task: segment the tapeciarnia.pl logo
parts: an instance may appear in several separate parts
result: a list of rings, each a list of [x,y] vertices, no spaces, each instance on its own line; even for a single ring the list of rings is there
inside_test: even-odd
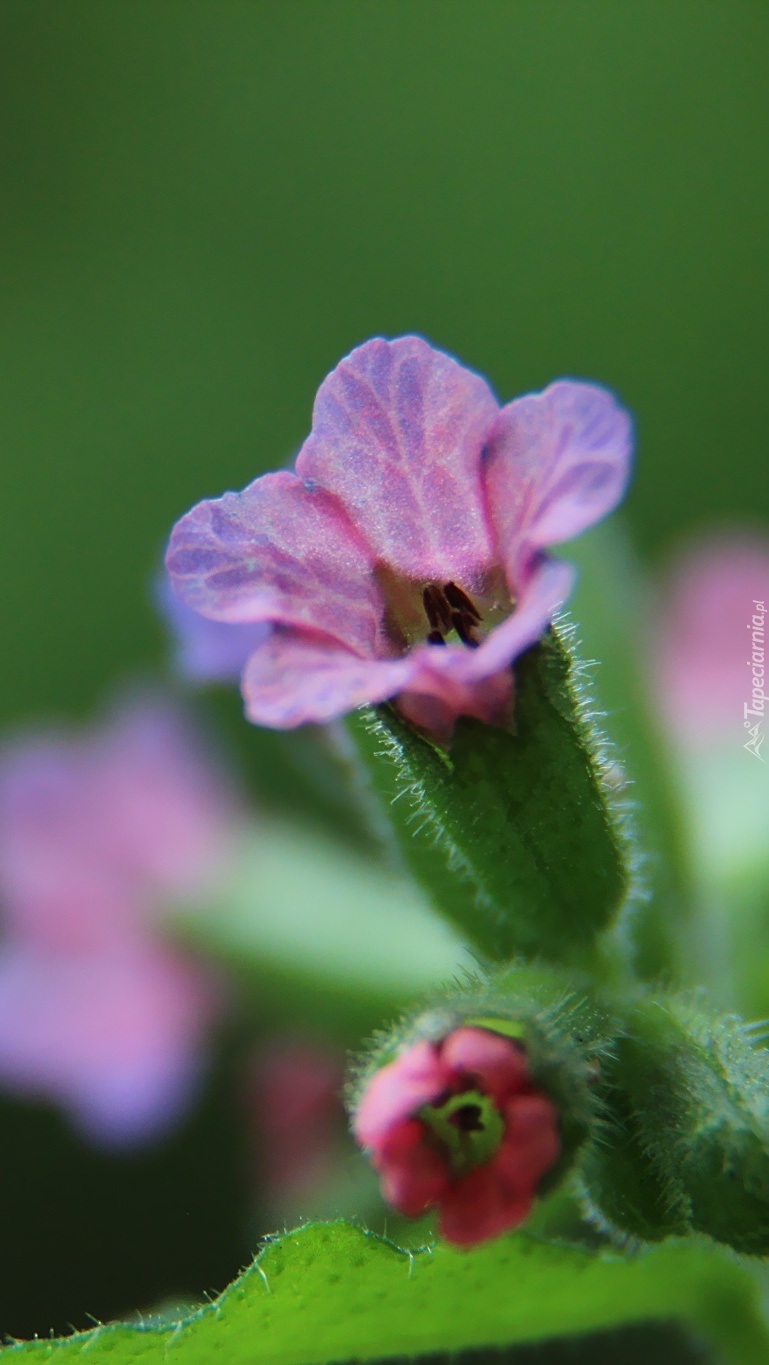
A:
[[[767,696],[764,691],[765,671],[765,631],[764,626],[766,611],[765,602],[753,599],[754,611],[747,628],[751,633],[751,656],[746,663],[751,670],[751,701],[743,704],[743,726],[749,733],[749,740],[742,746],[761,761],[765,761],[761,749],[765,737],[763,729]]]

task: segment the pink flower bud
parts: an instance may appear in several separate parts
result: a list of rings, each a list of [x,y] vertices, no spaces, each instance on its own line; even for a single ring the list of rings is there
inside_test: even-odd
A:
[[[417,1216],[436,1206],[441,1236],[466,1249],[519,1225],[529,1214],[542,1177],[555,1166],[561,1149],[557,1111],[550,1099],[536,1088],[530,1075],[525,1049],[521,1043],[483,1027],[459,1027],[437,1042],[418,1040],[374,1074],[365,1086],[352,1124],[355,1137],[370,1153],[386,1201],[405,1216]]]

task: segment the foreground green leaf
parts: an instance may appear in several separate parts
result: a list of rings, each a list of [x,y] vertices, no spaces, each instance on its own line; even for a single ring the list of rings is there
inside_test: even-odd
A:
[[[757,1289],[745,1268],[698,1244],[674,1242],[630,1257],[544,1243],[521,1234],[463,1255],[442,1245],[410,1253],[346,1223],[313,1224],[271,1241],[254,1263],[219,1299],[178,1324],[108,1325],[58,1341],[35,1341],[8,1347],[8,1356],[19,1361],[65,1360],[86,1353],[90,1365],[141,1361],[201,1365],[215,1359],[231,1365],[304,1365],[539,1341],[630,1323],[675,1319],[691,1327],[731,1365],[752,1365],[769,1358],[769,1336],[759,1313]]]
[[[574,675],[573,661],[562,639],[552,633],[516,663],[515,733],[511,733],[470,720],[460,720],[449,755],[441,753],[388,708],[351,719],[350,727],[405,859],[447,917],[460,926],[483,955],[499,960],[521,952],[569,962],[588,956],[597,935],[612,924],[626,897],[631,877],[631,850],[618,790],[619,771],[606,760]]]

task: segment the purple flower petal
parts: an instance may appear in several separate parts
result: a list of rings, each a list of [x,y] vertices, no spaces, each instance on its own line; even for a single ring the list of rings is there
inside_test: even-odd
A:
[[[460,715],[474,716],[490,724],[503,725],[510,721],[511,687],[509,664],[540,637],[571,588],[575,572],[570,565],[543,557],[530,579],[516,612],[495,629],[477,651],[453,643],[441,649],[422,644],[399,659],[364,660],[328,640],[291,631],[277,631],[252,654],[241,681],[247,716],[253,723],[289,729],[307,722],[324,723],[365,704],[375,704],[399,695],[402,713],[442,743],[449,743],[454,723]]]
[[[0,756],[0,883],[5,917],[17,933],[46,947],[106,946],[147,916],[150,906],[199,890],[217,874],[236,804],[234,791],[192,730],[183,712],[156,694],[144,695],[119,705],[101,728],[83,734],[35,733],[17,737]]]
[[[276,631],[250,658],[243,675],[242,686],[247,718],[256,723],[281,729],[292,728],[307,722],[322,723],[340,716],[362,705],[374,704],[394,695],[406,684],[414,668],[412,655],[396,660],[363,659],[330,640],[290,631]]]
[[[462,651],[455,666],[456,675],[468,683],[488,677],[501,668],[506,668],[540,638],[552,622],[557,610],[570,594],[577,573],[571,564],[542,555],[532,566],[513,613],[493,630],[477,651]]]
[[[566,380],[555,382],[542,392],[516,399],[501,410],[485,457],[485,478],[490,514],[514,589],[520,556],[572,538],[612,510],[621,498],[628,479],[632,432],[629,417],[607,390],[581,382]]]
[[[174,664],[178,673],[188,680],[198,683],[238,681],[246,661],[255,648],[265,639],[271,628],[267,622],[234,624],[205,617],[187,605],[176,595],[167,579],[163,578],[158,585],[156,598],[163,616],[170,629],[174,643]]]
[[[212,1011],[212,993],[200,974],[187,963],[154,945],[128,946],[116,954],[46,954],[22,944],[8,943],[0,955],[0,1080],[6,1088],[31,1097],[59,1100],[90,1138],[104,1143],[130,1145],[153,1137],[171,1125],[185,1107],[200,1071],[199,1048]]]
[[[237,814],[236,793],[182,709],[156,694],[146,694],[117,706],[92,745],[91,791],[103,810],[93,861],[109,861],[126,886],[134,883],[146,899],[178,898],[202,889],[217,877],[228,840],[228,828]]]
[[[297,474],[336,495],[372,548],[375,557],[412,579],[455,578],[470,583],[493,560],[480,477],[481,452],[499,407],[485,380],[418,337],[409,336],[390,341],[375,339],[352,351],[323,382],[316,397],[312,432],[297,461]]]
[[[373,561],[369,548],[351,526],[341,505],[324,491],[307,486],[292,472],[279,472],[258,478],[241,493],[226,493],[221,499],[199,503],[174,528],[166,560],[174,591],[188,605],[205,616],[232,623],[269,621],[321,630],[363,652],[375,653],[383,607],[372,573]]]
[[[0,884],[4,917],[12,932],[23,934],[27,941],[64,949],[81,945],[110,944],[136,916],[135,887],[116,872],[111,859],[100,855],[105,820],[110,814],[93,780],[92,752],[74,736],[42,732],[19,736],[7,745],[0,759]]]

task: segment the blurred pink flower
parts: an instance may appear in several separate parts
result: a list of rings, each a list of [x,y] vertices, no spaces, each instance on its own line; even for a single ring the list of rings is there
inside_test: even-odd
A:
[[[101,728],[88,733],[42,733],[15,740],[0,759],[0,899],[6,931],[0,953],[0,1083],[20,1093],[54,1099],[65,1106],[81,1128],[98,1141],[126,1143],[152,1136],[175,1119],[191,1095],[200,1066],[202,1041],[220,1003],[220,989],[213,976],[181,952],[163,944],[161,921],[174,902],[201,895],[213,884],[223,855],[235,799],[180,715],[164,701],[147,699],[123,707]]]
[[[769,698],[769,680],[763,658],[756,665],[756,678],[753,663],[754,630],[758,631],[759,654],[764,653],[768,620],[761,622],[769,605],[769,542],[754,535],[735,532],[708,535],[688,546],[670,566],[655,612],[655,646],[652,657],[656,695],[666,723],[676,741],[693,749],[707,749],[752,727],[764,712],[764,701],[759,697],[756,715],[744,715],[744,708],[751,705],[753,690],[758,683]]]
[[[245,664],[241,683],[250,720],[279,728],[329,720],[361,705],[396,698],[400,712],[441,742],[447,742],[460,714],[506,725],[512,706],[511,662],[540,637],[573,584],[571,567],[546,555],[547,547],[573,537],[613,509],[627,481],[631,433],[628,417],[604,389],[567,379],[500,408],[486,382],[418,337],[372,340],[351,353],[324,381],[315,400],[312,431],[291,471],[259,477],[241,493],[198,504],[176,525],[166,559],[174,590],[185,603],[206,618],[239,626],[269,621],[274,628]]]
[[[269,1203],[285,1211],[316,1195],[332,1176],[339,1149],[339,1138],[345,1132],[344,1111],[340,1098],[344,1075],[344,1057],[342,1053],[313,1039],[287,1035],[263,1044],[255,1053],[249,1075],[247,1094],[250,1124],[257,1145],[259,1183]]]
[[[214,988],[201,967],[149,940],[92,952],[48,951],[12,940],[0,952],[0,1081],[12,1092],[51,1099],[61,1104],[90,1138],[105,1144],[126,1145],[151,1138],[173,1123],[189,1102],[200,1074],[201,1050],[216,1000]]]
[[[552,1102],[533,1085],[523,1047],[511,1039],[482,1028],[461,1026],[439,1042],[417,1041],[373,1075],[366,1086],[353,1120],[353,1131],[359,1143],[370,1152],[372,1163],[380,1175],[383,1198],[405,1216],[417,1216],[437,1205],[441,1236],[461,1247],[470,1247],[519,1225],[529,1214],[541,1179],[556,1163],[560,1150],[558,1117]]]

